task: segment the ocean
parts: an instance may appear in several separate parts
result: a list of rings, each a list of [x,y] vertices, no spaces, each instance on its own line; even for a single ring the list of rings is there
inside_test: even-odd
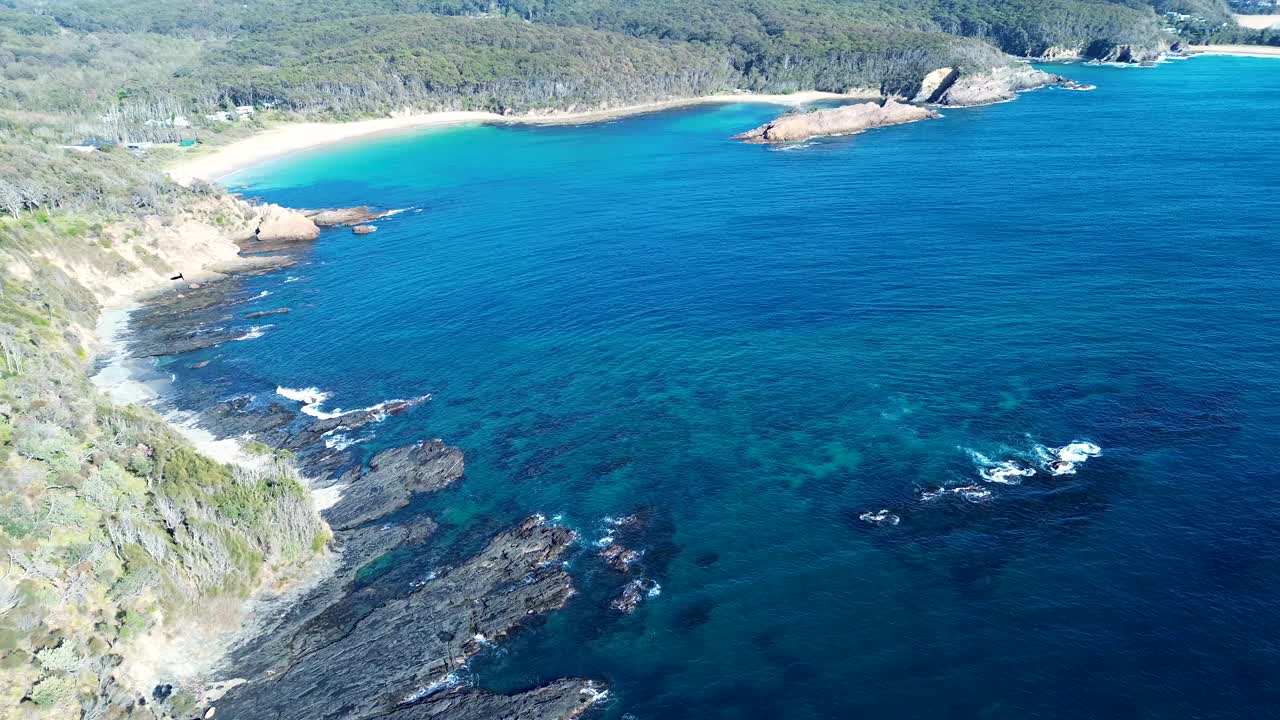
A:
[[[359,580],[394,596],[479,548],[493,534],[536,512],[579,531],[579,549],[568,562],[578,592],[568,604],[470,661],[465,681],[506,692],[573,675],[609,683],[603,718],[645,720],[877,718],[1280,718],[1280,496],[1275,491],[1280,435],[1280,254],[1280,61],[1210,56],[1145,68],[1072,65],[1052,68],[1098,88],[1090,93],[1045,88],[999,106],[943,110],[943,119],[771,149],[728,139],[784,111],[753,104],[705,106],[574,127],[485,126],[412,131],[311,151],[249,169],[225,181],[248,196],[296,207],[372,206],[398,210],[367,237],[330,229],[290,269],[238,280],[246,311],[290,307],[289,314],[242,320],[246,339],[161,362],[175,376],[172,404],[189,409],[240,394],[298,407],[280,394],[315,388],[322,413],[431,394],[430,402],[340,439],[364,453],[436,436],[466,451],[465,479],[404,511],[435,516],[442,530],[425,552],[392,554]],[[625,575],[596,558],[597,542],[613,535],[643,555]],[[637,576],[657,583],[631,614],[609,604]]]

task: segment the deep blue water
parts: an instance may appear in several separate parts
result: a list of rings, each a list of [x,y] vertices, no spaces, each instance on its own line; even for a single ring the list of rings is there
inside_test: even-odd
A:
[[[1100,86],[1092,94],[1043,89],[1001,106],[946,111],[943,119],[778,151],[726,139],[779,113],[776,107],[734,105],[683,110],[582,127],[478,127],[409,132],[302,155],[237,175],[249,194],[290,205],[408,208],[365,238],[328,230],[297,268],[247,281],[245,293],[272,292],[253,308],[292,307],[258,338],[203,353],[219,361],[180,380],[217,380],[225,394],[314,386],[331,393],[328,409],[432,393],[433,401],[379,426],[364,450],[438,436],[466,450],[465,481],[414,506],[444,522],[439,551],[397,556],[371,582],[402,586],[530,513],[558,514],[590,543],[605,534],[604,517],[642,512],[640,570],[663,588],[628,617],[607,608],[626,580],[585,551],[570,561],[579,593],[567,608],[470,663],[477,685],[510,691],[562,676],[600,677],[612,684],[608,718],[666,719],[967,718],[1280,718],[1280,501],[1275,488],[1280,435],[1280,243],[1275,227],[1280,184],[1280,61],[1206,57],[1152,69],[1070,66],[1069,75]],[[1104,450],[1067,477],[1040,473],[1017,486],[989,484],[990,500],[918,499],[928,486],[982,483],[972,452],[1004,460],[1079,439]],[[902,517],[898,527],[874,527],[857,516],[884,507]]]

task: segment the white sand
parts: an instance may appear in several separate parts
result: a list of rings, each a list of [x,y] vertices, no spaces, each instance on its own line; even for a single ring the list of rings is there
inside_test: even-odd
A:
[[[203,154],[196,150],[169,170],[170,175],[179,182],[186,184],[196,179],[217,181],[240,169],[268,159],[300,151],[385,132],[466,124],[497,123],[528,124],[570,124],[598,122],[625,116],[701,104],[746,102],[794,106],[821,100],[864,99],[878,95],[869,91],[844,94],[814,91],[787,94],[725,94],[647,103],[616,108],[579,112],[551,111],[509,116],[477,111],[460,111],[402,114],[380,119],[345,122],[290,123],[217,148]]]
[[[1221,55],[1251,57],[1280,57],[1280,47],[1256,45],[1225,45],[1189,46],[1185,50],[1192,55]]]
[[[1259,30],[1280,26],[1280,14],[1258,15],[1233,14],[1233,18],[1238,25],[1248,28]]]

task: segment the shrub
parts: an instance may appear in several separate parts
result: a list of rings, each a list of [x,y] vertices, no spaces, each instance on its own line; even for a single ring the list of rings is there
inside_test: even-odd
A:
[[[44,648],[36,653],[36,657],[42,667],[50,673],[66,673],[75,674],[84,664],[84,659],[70,641],[65,640],[56,647]]]
[[[13,429],[13,443],[18,453],[26,457],[39,460],[50,460],[67,452],[74,442],[68,433],[61,428],[46,422],[38,422],[28,417],[19,418]]]
[[[72,679],[64,675],[46,676],[34,686],[30,694],[31,701],[39,706],[54,708],[68,708],[72,706],[75,700],[75,687]]]

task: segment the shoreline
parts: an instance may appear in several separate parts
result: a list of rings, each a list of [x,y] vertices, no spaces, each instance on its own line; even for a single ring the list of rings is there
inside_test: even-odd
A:
[[[880,94],[869,92],[839,93],[819,91],[802,91],[788,94],[720,94],[660,101],[585,111],[555,111],[508,115],[482,111],[444,111],[402,114],[390,117],[346,122],[310,122],[288,123],[214,149],[208,153],[180,159],[166,170],[176,182],[187,185],[197,180],[216,182],[257,163],[298,152],[387,133],[426,128],[489,124],[532,125],[568,125],[598,123],[625,117],[707,104],[753,103],[794,107],[824,100],[864,100]]]
[[[1225,56],[1271,58],[1280,58],[1280,46],[1250,45],[1222,44],[1224,45],[1209,45],[1187,46],[1184,51],[1193,56]]]

